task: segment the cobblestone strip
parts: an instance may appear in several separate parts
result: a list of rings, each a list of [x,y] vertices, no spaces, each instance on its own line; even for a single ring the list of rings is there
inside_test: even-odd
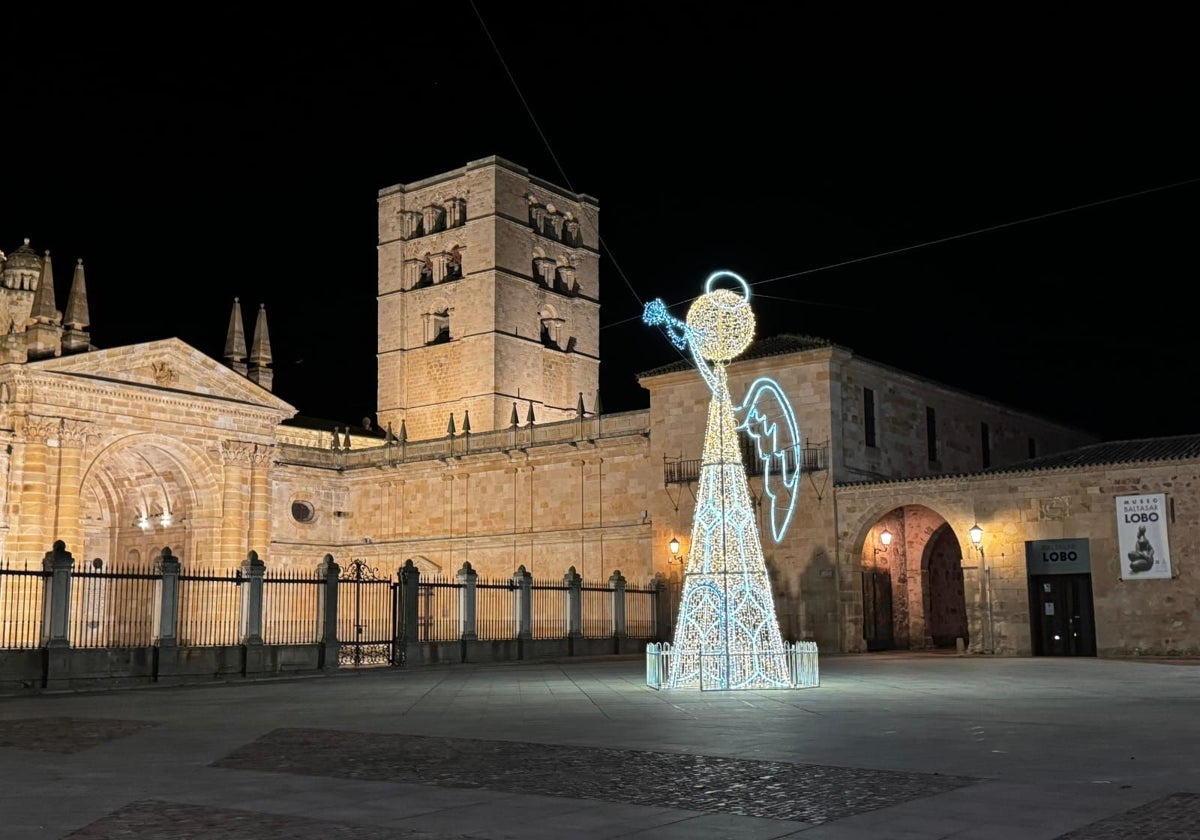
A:
[[[37,718],[0,721],[0,746],[65,754],[74,753],[130,735],[157,724],[147,721],[66,717],[42,717]]]
[[[414,783],[567,797],[803,822],[817,824],[955,789],[979,781],[972,778],[683,754],[497,741],[306,729],[277,729],[215,762],[213,766],[329,777]]]
[[[1200,793],[1176,793],[1150,802],[1060,836],[1055,840],[1145,840],[1200,840]]]
[[[151,800],[133,803],[83,828],[66,835],[63,840],[175,840],[186,837],[190,840],[334,840],[457,840],[464,835],[433,834],[428,832],[347,824],[315,819],[211,807],[203,807]]]

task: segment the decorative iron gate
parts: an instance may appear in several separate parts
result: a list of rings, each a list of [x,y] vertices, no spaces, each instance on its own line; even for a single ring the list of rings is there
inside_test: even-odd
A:
[[[397,655],[396,641],[401,627],[401,585],[387,577],[381,577],[375,568],[356,558],[342,569],[339,578],[338,619],[339,664],[343,666],[402,665],[402,657]]]

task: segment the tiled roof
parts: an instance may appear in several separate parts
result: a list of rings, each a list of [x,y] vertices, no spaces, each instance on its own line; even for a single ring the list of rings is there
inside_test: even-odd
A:
[[[734,363],[750,359],[779,355],[832,346],[832,342],[828,339],[798,334],[781,334],[763,338],[752,342],[745,352],[735,358]],[[641,377],[653,376],[692,369],[693,365],[690,356],[678,361],[646,371],[637,376]]]
[[[941,474],[899,479],[890,479],[850,482],[839,486],[860,486],[870,484],[904,483],[972,476],[985,476],[1014,473],[1107,466],[1112,465],[1200,459],[1200,434],[1194,434],[1097,443],[1008,465],[970,473]]]

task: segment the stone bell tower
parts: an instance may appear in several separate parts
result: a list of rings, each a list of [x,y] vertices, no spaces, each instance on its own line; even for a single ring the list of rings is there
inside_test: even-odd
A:
[[[377,418],[380,426],[404,427],[410,441],[444,436],[451,424],[460,433],[467,419],[472,433],[510,427],[514,403],[522,425],[532,411],[538,424],[577,417],[580,393],[592,412],[599,379],[599,272],[598,202],[590,196],[572,193],[530,175],[526,169],[493,156],[432,178],[380,190],[378,202],[378,259]]]

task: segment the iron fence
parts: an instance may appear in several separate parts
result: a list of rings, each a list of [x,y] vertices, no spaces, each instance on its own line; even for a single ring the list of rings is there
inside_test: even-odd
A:
[[[325,579],[314,572],[299,570],[284,570],[263,574],[263,618],[262,633],[264,644],[307,644],[321,641],[324,627],[321,611],[321,593],[326,584]]]
[[[657,634],[657,589],[627,587],[625,591],[625,606],[626,632],[628,636],[639,638],[655,638]]]
[[[205,646],[232,645],[240,643],[240,619],[243,577],[240,570],[224,572],[198,570],[194,573],[180,573],[178,580],[178,616],[176,635],[178,644],[185,646]]]
[[[568,609],[569,589],[566,584],[549,580],[543,581],[534,580],[531,586],[531,623],[532,639],[547,639],[564,638],[568,632]]]
[[[462,585],[455,580],[450,580],[437,575],[421,575],[419,585],[418,624],[418,638],[423,641],[454,641],[461,637],[462,625],[460,606]]]
[[[52,574],[39,569],[15,569],[7,563],[0,565],[0,649],[34,649],[41,646],[45,588]]]
[[[599,638],[613,636],[613,612],[612,608],[613,590],[610,585],[582,585],[581,590],[582,636],[586,638]]]
[[[517,637],[516,612],[514,603],[517,586],[510,580],[485,581],[481,579],[476,583],[477,610],[476,633],[480,640],[509,640]]]
[[[139,647],[148,646],[154,641],[154,621],[160,601],[161,575],[148,566],[104,569],[102,561],[96,560],[90,567],[76,568],[71,575],[71,597],[68,637],[71,647],[81,648]]]

